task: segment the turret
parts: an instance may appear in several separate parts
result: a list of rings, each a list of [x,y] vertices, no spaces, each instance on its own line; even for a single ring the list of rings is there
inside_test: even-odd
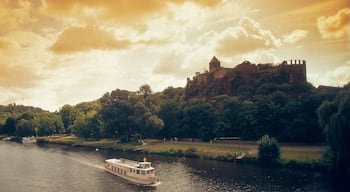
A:
[[[220,69],[221,65],[220,67],[220,61],[214,56],[211,60],[209,64],[209,71],[212,72],[217,70]]]

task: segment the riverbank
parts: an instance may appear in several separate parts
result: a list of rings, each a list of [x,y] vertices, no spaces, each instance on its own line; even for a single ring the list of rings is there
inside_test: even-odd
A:
[[[142,144],[137,142],[119,143],[115,140],[111,139],[93,140],[85,140],[82,138],[71,136],[67,136],[63,137],[44,137],[38,138],[38,142],[44,142],[57,144],[68,145],[75,147],[81,146],[99,149],[108,149],[132,152],[138,153],[153,154],[181,157],[190,157],[214,160],[236,162],[242,162],[255,164],[259,164],[257,157],[257,144],[254,142],[247,142],[243,141],[231,143],[203,142],[179,141],[146,140],[144,140]],[[320,171],[327,171],[327,162],[324,160],[323,155],[326,150],[326,146],[320,145],[315,146],[303,145],[280,144],[281,154],[281,160],[275,165],[279,166]],[[243,160],[236,158],[244,153],[244,157]]]

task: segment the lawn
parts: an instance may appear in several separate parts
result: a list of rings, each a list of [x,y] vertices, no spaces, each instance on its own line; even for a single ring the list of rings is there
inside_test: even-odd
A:
[[[159,140],[146,140],[147,145],[142,145],[136,142],[120,143],[114,139],[90,140],[85,140],[82,138],[71,136],[56,138],[50,138],[49,142],[53,143],[70,145],[75,146],[81,146],[121,150],[126,151],[137,151],[145,153],[178,156],[189,156],[208,159],[225,160],[234,160],[236,156],[245,153],[247,158],[254,161],[257,157],[257,149],[255,144],[241,146],[225,144],[198,142],[178,142],[176,141],[172,142],[168,141],[164,142]],[[307,164],[320,163],[323,159],[323,151],[304,150],[298,150],[297,148],[293,150],[284,149],[281,146],[281,160],[286,163],[293,162]]]

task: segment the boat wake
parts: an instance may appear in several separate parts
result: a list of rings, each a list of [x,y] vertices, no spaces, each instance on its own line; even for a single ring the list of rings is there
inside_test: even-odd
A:
[[[102,164],[97,164],[85,161],[77,160],[76,162],[80,163],[88,167],[94,168],[102,170],[104,170],[104,166],[100,165]]]
[[[100,170],[104,170],[103,162],[99,162],[95,163],[90,161],[79,159],[70,157],[69,159],[73,161],[88,167],[95,168]]]

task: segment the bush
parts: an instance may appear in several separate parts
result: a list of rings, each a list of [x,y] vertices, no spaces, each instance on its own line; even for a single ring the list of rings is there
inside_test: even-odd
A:
[[[271,138],[267,135],[263,135],[258,141],[258,159],[263,163],[267,163],[269,164],[274,163],[278,163],[280,158],[280,149],[277,141],[275,138]]]

